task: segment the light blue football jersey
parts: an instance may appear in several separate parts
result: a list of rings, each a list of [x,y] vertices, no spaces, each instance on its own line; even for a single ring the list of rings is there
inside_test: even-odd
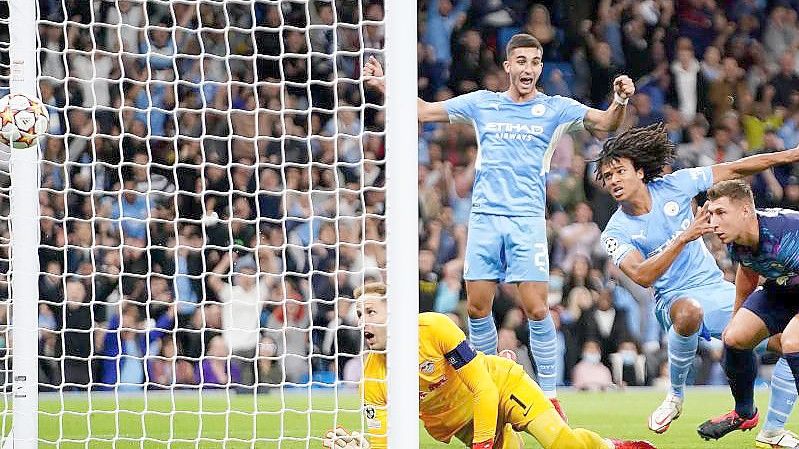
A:
[[[607,252],[617,266],[633,250],[637,250],[646,258],[652,257],[665,249],[693,221],[692,200],[698,193],[706,190],[713,185],[711,167],[699,167],[681,170],[652,181],[647,184],[652,200],[652,208],[649,213],[638,216],[632,216],[625,213],[620,208],[613,214],[601,236],[601,240]],[[723,274],[701,238],[687,244],[669,268],[653,285],[657,301],[668,299],[683,291],[723,282]]]
[[[444,105],[451,122],[472,122],[477,134],[478,152],[475,164],[476,171],[472,199],[472,212],[499,215],[545,217],[545,179],[556,144],[564,133],[583,129],[583,120],[588,107],[572,99],[558,96],[548,96],[540,92],[529,102],[515,103],[506,93],[481,90],[462,95],[445,101]]]

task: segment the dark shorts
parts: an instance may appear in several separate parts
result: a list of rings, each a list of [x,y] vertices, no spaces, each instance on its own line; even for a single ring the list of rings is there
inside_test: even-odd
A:
[[[782,287],[767,283],[764,287],[753,292],[744,302],[743,307],[751,311],[764,321],[770,335],[781,333],[785,328],[793,317],[799,313],[799,286],[794,286]]]

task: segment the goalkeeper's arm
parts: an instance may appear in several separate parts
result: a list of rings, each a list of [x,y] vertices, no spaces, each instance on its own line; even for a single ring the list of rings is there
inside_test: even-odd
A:
[[[463,340],[457,347],[445,355],[448,362],[453,365],[459,378],[467,387],[473,395],[473,449],[491,449],[495,438],[499,404],[499,392],[485,365],[485,357],[477,357],[477,353],[467,341]]]
[[[418,121],[423,122],[449,122],[449,116],[444,106],[443,102],[428,102],[418,97],[417,102]],[[367,80],[367,85],[385,94],[385,82],[383,69],[380,63],[374,56],[370,56],[363,68],[363,74]]]

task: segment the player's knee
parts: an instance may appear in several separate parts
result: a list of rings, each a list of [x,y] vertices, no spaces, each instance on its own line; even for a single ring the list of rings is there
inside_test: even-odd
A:
[[[745,330],[733,328],[729,328],[725,330],[723,338],[724,345],[731,348],[744,350],[745,349],[752,349],[757,343],[753,344],[751,334]]]
[[[487,301],[467,300],[467,313],[470,318],[482,318],[486,317],[490,315],[492,310],[492,305],[491,301]]]
[[[783,353],[792,353],[799,352],[799,335],[796,335],[784,333],[780,336],[781,349]]]
[[[525,306],[524,309],[526,315],[528,319],[533,320],[539,321],[545,319],[549,312],[549,309],[546,303],[541,304],[534,304]]]
[[[672,324],[676,332],[681,335],[686,336],[692,335],[699,331],[702,325],[703,317],[703,311],[700,305],[694,299],[683,299],[671,309],[671,316]]]

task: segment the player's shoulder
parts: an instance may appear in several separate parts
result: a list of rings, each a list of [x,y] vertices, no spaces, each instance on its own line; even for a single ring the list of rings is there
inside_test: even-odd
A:
[[[602,233],[604,235],[609,234],[614,232],[623,231],[630,222],[629,216],[622,211],[621,207],[617,207],[616,211],[612,214],[605,227]]]
[[[471,100],[477,101],[484,100],[499,99],[500,97],[499,93],[483,89],[465,93],[460,95],[454,98],[467,98]]]
[[[430,327],[434,328],[438,326],[444,325],[448,325],[452,322],[450,318],[443,314],[435,312],[425,312],[419,314],[418,322],[420,328],[425,327]]]
[[[419,314],[419,337],[420,345],[431,345],[438,348],[445,341],[447,345],[454,340],[462,339],[463,332],[454,321],[444,314],[433,312],[427,312]]]
[[[782,232],[799,230],[799,211],[782,208],[764,208],[762,209],[757,209],[756,212],[761,225],[773,231]]]
[[[570,97],[566,97],[559,95],[548,96],[548,95],[542,93],[543,97],[543,100],[548,102],[551,104],[567,105],[582,104],[577,100]]]
[[[694,182],[701,181],[709,182],[710,181],[709,177],[712,177],[712,168],[709,166],[700,166],[680,169],[656,179],[651,182],[658,182],[662,185],[667,185],[671,186],[684,184],[688,181]]]
[[[364,364],[364,375],[366,378],[377,379],[381,379],[385,377],[386,367],[386,358],[384,353],[371,352],[371,353],[366,354]]]
[[[799,211],[791,209],[783,208],[759,208],[755,211],[759,217],[771,219],[772,218],[779,220],[794,220],[799,219]]]

